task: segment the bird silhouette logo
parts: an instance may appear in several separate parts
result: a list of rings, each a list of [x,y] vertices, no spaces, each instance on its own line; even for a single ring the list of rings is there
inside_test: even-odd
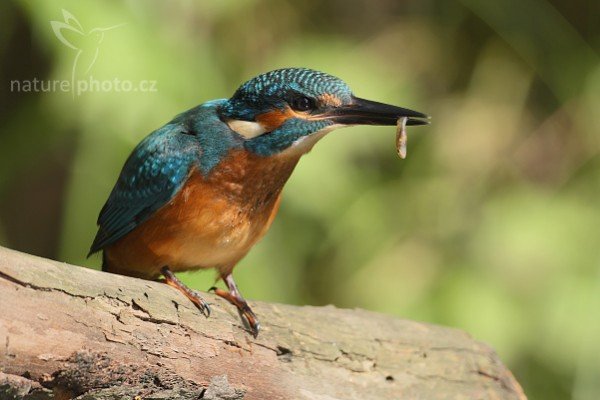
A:
[[[106,32],[120,27],[126,24],[120,24],[102,28],[94,28],[86,32],[82,25],[73,14],[62,8],[62,14],[65,21],[50,21],[54,33],[58,40],[66,46],[76,51],[76,54],[73,63],[71,80],[73,84],[76,76],[85,76],[90,72],[96,61],[100,50],[100,46],[104,39]]]

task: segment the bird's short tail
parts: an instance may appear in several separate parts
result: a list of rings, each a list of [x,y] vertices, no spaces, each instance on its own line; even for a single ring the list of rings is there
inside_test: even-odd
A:
[[[109,268],[108,262],[106,256],[106,254],[103,250],[102,255],[102,271],[104,272],[108,272],[108,268]]]

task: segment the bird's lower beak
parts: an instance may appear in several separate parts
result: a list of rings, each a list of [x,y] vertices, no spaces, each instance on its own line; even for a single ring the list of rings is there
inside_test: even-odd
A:
[[[425,114],[408,109],[386,104],[354,97],[354,101],[351,104],[335,108],[327,114],[327,118],[332,119],[335,123],[345,125],[396,125],[399,118],[407,117],[407,125],[427,125],[429,117]]]

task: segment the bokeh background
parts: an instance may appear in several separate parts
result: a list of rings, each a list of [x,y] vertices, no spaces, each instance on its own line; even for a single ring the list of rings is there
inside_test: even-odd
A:
[[[400,161],[394,151],[394,127],[357,127],[332,133],[301,161],[285,190],[280,214],[269,234],[236,269],[236,279],[247,298],[286,303],[359,307],[408,318],[457,327],[494,346],[532,399],[599,399],[600,391],[600,8],[597,1],[544,0],[374,1],[343,0],[331,1],[51,1],[1,1],[0,11],[0,245],[97,269],[100,257],[85,258],[94,235],[96,217],[131,149],[148,133],[170,120],[174,115],[207,100],[230,96],[240,83],[261,72],[285,66],[307,66],[345,79],[359,96],[420,110],[433,116],[432,126],[409,130],[408,159]],[[13,80],[71,80],[76,51],[54,34],[50,21],[65,21],[64,8],[80,23],[81,33],[66,32],[64,37],[90,61],[99,52],[89,72],[79,64],[74,79],[156,81],[156,91],[24,92],[10,89]],[[189,285],[204,290],[213,284],[213,272],[183,274]],[[98,29],[109,27],[101,41]]]

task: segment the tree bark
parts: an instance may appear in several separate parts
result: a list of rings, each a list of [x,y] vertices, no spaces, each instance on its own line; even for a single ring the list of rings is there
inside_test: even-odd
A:
[[[135,399],[176,399],[248,400],[295,399],[303,400],[368,399],[526,399],[520,387],[492,349],[459,330],[398,319],[368,311],[339,309],[332,307],[300,307],[251,301],[263,325],[260,335],[256,340],[246,331],[234,307],[212,294],[203,294],[213,305],[211,318],[203,317],[181,293],[166,285],[82,268],[0,248],[0,399],[78,399],[82,400]]]

